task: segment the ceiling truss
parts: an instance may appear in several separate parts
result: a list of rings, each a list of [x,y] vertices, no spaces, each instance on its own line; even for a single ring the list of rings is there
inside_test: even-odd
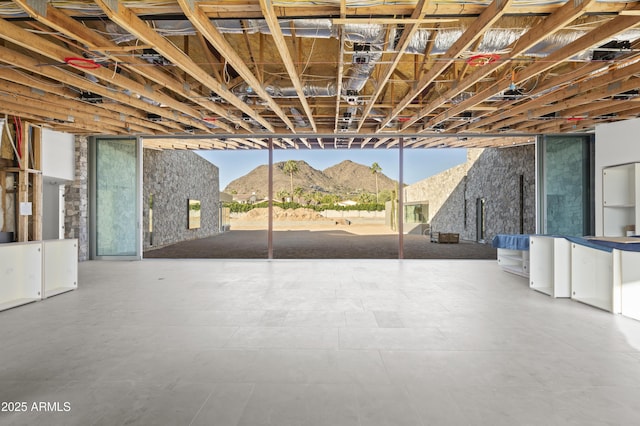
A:
[[[140,135],[150,149],[266,149],[270,138],[277,149],[336,149],[397,148],[402,137],[406,148],[510,146],[531,143],[536,135],[592,132],[597,124],[638,117],[640,113],[640,3],[586,0],[560,2],[509,0],[474,2],[419,0],[395,3],[379,0],[332,0],[310,1],[259,0],[120,0],[70,1],[0,0],[0,114],[24,117],[35,124],[77,134]]]

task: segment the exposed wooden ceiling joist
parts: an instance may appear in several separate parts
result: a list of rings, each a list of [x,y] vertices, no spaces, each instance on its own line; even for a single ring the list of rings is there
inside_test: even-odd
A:
[[[292,2],[276,0],[176,0],[129,2],[114,0],[70,0],[66,2],[39,2],[32,0],[0,1],[0,91],[7,96],[6,104],[0,103],[0,114],[16,113],[54,129],[81,134],[138,134],[152,136],[227,138],[225,143],[174,141],[155,145],[175,149],[265,149],[270,136],[278,148],[396,148],[400,137],[408,137],[407,148],[451,146],[506,146],[500,141],[519,132],[536,133],[592,131],[596,124],[635,117],[639,70],[634,63],[640,43],[640,8],[636,2],[580,0],[531,5],[509,0],[479,3],[414,0],[402,3],[379,0],[315,2]],[[467,136],[479,133],[496,136],[479,142]],[[506,95],[513,85],[517,96]],[[33,110],[24,106],[30,100]]]
[[[275,13],[271,0],[260,0],[260,5],[266,22],[270,30],[273,41],[276,46],[281,57],[285,68],[289,76],[308,119],[311,127],[315,132],[317,129],[314,117],[305,95],[300,78],[297,71],[278,21],[278,17]]]

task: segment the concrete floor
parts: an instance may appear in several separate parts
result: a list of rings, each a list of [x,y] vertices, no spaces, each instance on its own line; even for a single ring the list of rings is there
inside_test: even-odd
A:
[[[640,413],[640,323],[569,300],[555,299],[528,289],[527,280],[501,271],[494,260],[275,260],[152,260],[137,262],[81,262],[79,290],[0,313],[0,402],[26,402],[27,412],[0,412],[1,425],[394,425],[555,425],[638,424]],[[34,411],[33,402],[60,403],[61,412]]]

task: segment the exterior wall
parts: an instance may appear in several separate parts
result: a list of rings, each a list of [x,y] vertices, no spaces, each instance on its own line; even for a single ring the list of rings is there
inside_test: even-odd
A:
[[[89,259],[88,220],[88,149],[87,138],[83,136],[75,136],[75,179],[70,183],[65,186],[65,238],[77,238],[79,243],[78,261],[84,261]]]
[[[421,201],[429,203],[429,222],[433,231],[459,233],[461,238],[468,240],[477,240],[476,211],[476,199],[485,198],[485,242],[490,242],[494,235],[501,233],[520,233],[520,196],[519,191],[520,175],[524,175],[524,233],[535,233],[535,145],[528,145],[523,147],[480,149],[469,149],[467,162],[405,188],[405,203]]]
[[[211,236],[219,232],[219,171],[217,167],[195,153],[188,151],[166,151],[144,150],[143,159],[143,217],[144,235],[143,249],[162,246],[178,242]],[[201,227],[197,229],[188,229],[188,199],[201,200]],[[153,194],[153,246],[151,246],[151,236],[149,232],[149,199]]]

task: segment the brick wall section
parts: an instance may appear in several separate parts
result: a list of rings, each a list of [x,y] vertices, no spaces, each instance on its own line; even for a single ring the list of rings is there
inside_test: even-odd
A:
[[[469,149],[467,162],[409,186],[405,190],[405,202],[418,201],[427,201],[429,205],[429,214],[431,229],[435,231],[459,233],[461,238],[468,240],[477,240],[476,213],[476,199],[485,198],[485,242],[489,243],[494,235],[505,233],[512,234],[520,232],[520,175],[524,176],[524,203],[523,208],[524,218],[524,233],[535,233],[536,208],[535,203],[535,145],[510,148]],[[465,218],[465,199],[466,201],[466,221]]]
[[[143,213],[144,239],[143,248],[158,247],[178,242],[211,236],[218,233],[219,173],[217,167],[191,151],[166,151],[144,150],[143,161]],[[188,212],[187,207],[189,199],[201,200],[201,227],[197,229],[188,229]],[[153,246],[150,245],[149,222],[149,198],[153,193]]]
[[[75,179],[72,183],[65,185],[65,238],[77,238],[79,241],[78,261],[85,261],[89,259],[88,218],[88,147],[87,138],[83,136],[75,136]]]

